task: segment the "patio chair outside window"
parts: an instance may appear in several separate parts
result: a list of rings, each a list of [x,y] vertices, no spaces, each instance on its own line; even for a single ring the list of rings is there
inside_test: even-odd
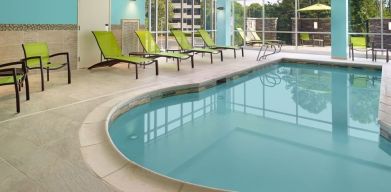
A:
[[[47,81],[49,81],[49,71],[51,70],[55,70],[63,68],[65,66],[67,66],[68,80],[68,84],[71,84],[71,74],[69,58],[69,53],[65,52],[53,54],[54,55],[49,55],[49,52],[47,43],[27,43],[22,45],[24,52],[26,63],[27,70],[28,69],[39,69],[41,74],[41,88],[43,92],[44,90],[44,77],[43,70],[45,69],[47,73]],[[50,58],[57,57],[58,56],[65,56],[66,61],[64,62],[57,63],[55,62],[51,62]]]
[[[354,50],[364,52],[364,50],[366,54],[366,58],[368,58],[368,52],[371,48],[367,46],[367,40],[365,36],[351,36],[350,38],[350,42],[349,57],[352,57],[353,62],[354,60]]]
[[[22,85],[24,85],[26,89],[26,100],[30,100],[29,91],[29,85],[27,73],[27,69],[24,61],[19,61],[21,62],[15,62],[3,64],[0,64],[0,86],[10,85],[14,85],[15,89],[16,99],[16,105],[17,113],[21,112],[20,111],[20,99],[19,92],[21,89]]]
[[[301,45],[305,45],[306,42],[312,42],[312,38],[311,40],[310,35],[309,33],[300,33],[299,36],[300,34],[300,39]]]

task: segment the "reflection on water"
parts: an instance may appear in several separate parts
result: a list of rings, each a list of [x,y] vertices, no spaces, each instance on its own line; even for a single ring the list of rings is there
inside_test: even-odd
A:
[[[383,189],[382,177],[391,177],[391,159],[388,152],[390,147],[386,140],[379,140],[379,129],[376,122],[380,90],[380,71],[304,64],[281,64],[271,66],[262,70],[196,94],[189,94],[161,99],[136,108],[123,115],[112,124],[109,130],[115,144],[129,159],[157,172],[176,178],[199,184],[239,191],[256,191],[260,189],[278,191],[344,191],[352,189],[356,191],[366,191],[364,186],[370,186],[372,190]],[[375,179],[370,181],[362,182],[366,177],[363,172]],[[286,186],[275,185],[285,181]],[[352,187],[349,182],[360,183]]]

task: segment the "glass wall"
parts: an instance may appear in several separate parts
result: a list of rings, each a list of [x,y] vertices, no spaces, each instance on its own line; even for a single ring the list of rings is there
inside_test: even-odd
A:
[[[349,0],[349,42],[352,43],[351,37],[360,37],[364,39],[367,47],[382,48],[390,48],[391,42],[391,5],[391,0]]]
[[[188,37],[189,41],[196,46],[203,46],[203,41],[198,37],[197,32],[198,29],[206,29],[214,37],[216,18],[215,14],[216,10],[215,0],[146,0],[146,28],[153,33],[161,49],[166,50],[174,50],[178,49],[178,46],[170,31],[172,29],[178,29],[184,31]]]
[[[308,50],[312,52],[318,50],[326,53],[330,52],[331,38],[330,19],[331,15],[330,6],[330,0],[243,0],[233,0],[233,12],[235,33],[233,43],[240,45],[247,44],[248,47],[258,47],[261,45],[249,41],[259,40],[263,42],[279,40],[285,44],[284,49],[289,50]],[[237,28],[242,28],[245,32],[240,35]],[[321,9],[312,6],[316,4],[322,4]],[[246,43],[243,42],[243,38],[246,38]],[[308,10],[300,10],[305,8]]]

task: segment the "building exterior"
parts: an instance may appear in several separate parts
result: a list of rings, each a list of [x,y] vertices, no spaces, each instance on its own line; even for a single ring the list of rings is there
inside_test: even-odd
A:
[[[193,17],[192,11],[194,11],[194,30],[200,29],[201,27],[201,5],[200,0],[194,0],[194,8],[193,5],[193,0],[173,0],[171,1],[173,8],[173,10],[174,14],[170,21],[171,28],[178,29],[188,30],[192,30],[192,15]]]

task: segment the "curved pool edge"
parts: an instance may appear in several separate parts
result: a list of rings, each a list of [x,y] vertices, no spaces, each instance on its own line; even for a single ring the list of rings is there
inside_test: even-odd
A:
[[[87,117],[83,123],[79,131],[80,147],[83,158],[86,163],[96,174],[100,178],[121,191],[219,191],[223,191],[220,189],[216,189],[190,183],[174,179],[145,168],[126,158],[116,147],[113,143],[108,133],[108,129],[111,122],[124,113],[135,107],[149,102],[153,99],[182,94],[198,92],[215,85],[222,81],[229,79],[234,79],[265,66],[279,62],[284,59],[274,61],[260,64],[250,68],[236,71],[228,75],[226,74],[206,80],[202,82],[172,85],[152,87],[137,91],[137,93],[129,92],[108,101],[95,108]],[[326,62],[332,65],[367,67],[382,67],[368,64],[354,64],[339,62],[334,63]],[[379,124],[382,125],[381,120],[379,115]],[[380,115],[382,108],[379,108]],[[382,87],[383,85],[383,75],[382,77]],[[381,92],[385,91],[382,88]]]

